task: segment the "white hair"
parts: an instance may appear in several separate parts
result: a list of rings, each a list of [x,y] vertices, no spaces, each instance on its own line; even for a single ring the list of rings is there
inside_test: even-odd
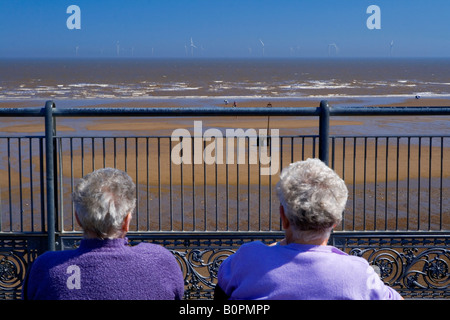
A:
[[[135,209],[136,203],[136,188],[134,183],[127,173],[114,168],[103,168],[95,171],[83,177],[75,187],[73,194],[73,200],[78,219],[85,233],[93,234],[102,239],[111,238],[119,237],[125,217]]]
[[[280,179],[276,188],[280,202],[283,207],[286,216],[293,227],[293,231],[300,233],[308,234],[313,237],[329,236],[331,229],[341,221],[343,212],[347,201],[348,191],[344,181],[330,168],[318,159],[306,159],[308,160],[296,162],[291,164],[281,172]]]

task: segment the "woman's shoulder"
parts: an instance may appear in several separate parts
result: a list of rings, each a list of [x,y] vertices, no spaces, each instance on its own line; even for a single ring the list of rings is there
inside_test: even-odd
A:
[[[137,253],[150,254],[155,255],[155,254],[167,256],[173,256],[172,252],[168,249],[158,244],[143,242],[141,242],[133,246],[132,244],[129,249]]]
[[[261,241],[253,241],[241,245],[235,252],[235,253],[230,255],[227,260],[231,261],[232,260],[238,263],[243,263],[247,261],[253,263],[259,261],[263,257],[268,257],[270,250],[273,250],[272,247],[266,244]]]
[[[241,252],[239,253],[244,253],[258,251],[268,250],[270,247],[270,246],[258,240],[259,241],[253,241],[246,243],[242,244],[239,248],[236,253]]]

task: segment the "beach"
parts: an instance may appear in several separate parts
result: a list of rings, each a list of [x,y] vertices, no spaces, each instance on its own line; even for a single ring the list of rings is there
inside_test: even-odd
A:
[[[70,199],[71,186],[77,178],[103,165],[114,166],[127,171],[138,185],[141,211],[147,211],[147,218],[141,217],[143,226],[151,216],[167,212],[169,200],[174,220],[169,228],[196,229],[195,225],[204,225],[208,219],[204,215],[207,208],[229,218],[220,218],[220,214],[208,223],[220,228],[238,228],[241,219],[244,226],[248,223],[253,228],[260,228],[255,215],[261,215],[277,225],[275,187],[280,170],[291,162],[318,155],[317,142],[312,139],[300,140],[299,135],[318,135],[318,118],[282,117],[232,117],[152,118],[57,118],[57,134],[61,139],[64,198]],[[424,139],[420,146],[418,140],[396,139],[386,140],[380,137],[375,148],[374,138],[368,138],[367,145],[361,140],[348,139],[344,155],[342,139],[335,138],[335,155],[330,160],[330,165],[344,178],[350,189],[349,212],[363,208],[368,216],[383,210],[381,206],[386,199],[396,193],[404,198],[408,188],[411,195],[411,201],[418,202],[413,192],[432,194],[432,198],[446,205],[447,199],[442,199],[438,186],[442,180],[444,196],[450,189],[448,182],[450,171],[442,167],[441,159],[449,159],[450,149],[447,145],[441,150],[439,140],[432,140],[431,150]],[[249,163],[249,144],[245,141],[245,162],[238,165],[236,143],[233,161],[221,164],[189,164],[177,165],[170,159],[177,142],[169,142],[174,129],[184,128],[193,134],[194,121],[202,121],[203,129],[216,128],[223,131],[227,129],[278,129],[281,137],[280,162],[273,175],[261,175],[261,168],[269,166]],[[332,117],[330,123],[330,133],[337,136],[356,135],[383,136],[387,134],[437,135],[449,133],[448,117]],[[21,118],[8,120],[0,130],[6,135],[41,135],[44,130],[42,119]],[[244,99],[237,101],[237,108],[264,107],[269,103],[274,107],[317,107],[321,101],[295,101],[291,99]],[[87,104],[84,100],[81,107],[135,108],[156,107],[179,107],[175,98],[173,102],[147,101],[116,101],[112,103]],[[12,199],[31,198],[30,179],[25,176],[21,179],[2,179],[2,194],[10,187]],[[29,167],[37,167],[41,157],[37,154],[22,161],[23,168],[16,165],[1,168],[3,177],[18,176],[19,169],[23,173]],[[388,106],[445,106],[450,104],[450,99],[407,99]],[[29,102],[9,103],[3,102],[1,107],[32,107]],[[329,105],[359,104],[358,100],[331,100]],[[406,215],[406,211],[417,212],[400,204],[401,215]],[[71,211],[70,201],[64,201],[65,211]],[[221,101],[210,99],[218,107],[225,107]],[[255,213],[255,207],[263,208],[264,213]],[[432,218],[433,228],[441,217]],[[444,215],[444,225],[448,225],[448,215]],[[92,137],[81,142],[81,136]],[[418,181],[422,181],[422,187],[417,188]],[[273,227],[264,222],[264,226],[269,229]],[[237,210],[243,211],[240,219]],[[8,161],[4,153],[2,161]],[[223,153],[228,152],[224,144]],[[202,101],[203,106],[209,102]]]
[[[268,128],[268,117],[233,117],[194,117],[184,119],[176,118],[164,119],[147,117],[144,121],[140,119],[108,118],[85,118],[83,124],[79,127],[79,119],[63,118],[57,121],[57,132],[75,132],[79,131],[100,132],[138,132],[149,134],[170,135],[175,128],[188,128],[193,126],[193,121],[202,121],[206,127],[229,128]],[[73,100],[73,102],[61,101],[66,106],[75,107],[122,108],[164,108],[190,106],[231,107],[231,105],[225,105],[222,100],[214,99],[187,99],[180,105],[178,99],[162,102],[157,99],[151,100],[131,100],[125,99],[121,101],[116,99],[111,102],[94,102]],[[300,108],[317,108],[321,100],[287,99],[273,99],[273,97],[246,99],[237,99],[237,108],[265,108],[269,104],[273,107]],[[450,99],[423,98],[419,99],[399,99],[395,102],[384,104],[367,103],[362,99],[328,99],[329,105],[374,106],[409,106],[413,107],[434,106],[446,106],[450,105]],[[365,132],[382,133],[391,124],[398,124],[403,121],[410,130],[410,120],[416,123],[415,132],[419,134],[424,129],[433,133],[428,124],[431,121],[440,120],[435,117],[385,117],[377,117],[377,123],[371,123],[371,128],[365,128]],[[283,117],[277,117],[271,116],[269,124],[270,128],[277,128],[283,133],[290,134],[299,129],[307,129],[316,134],[318,129],[318,119]],[[23,118],[19,119],[9,118],[7,123],[3,122],[0,126],[1,132],[16,133],[35,133],[44,132],[43,122],[32,118]],[[351,126],[355,130],[364,125],[369,117],[353,117],[344,120],[340,117],[332,117],[330,124],[335,133],[341,133],[340,126]],[[45,101],[5,101],[0,103],[0,107],[11,108],[44,107]],[[449,128],[445,122],[439,127],[434,127],[434,131],[450,132]],[[60,106],[59,101],[55,101],[58,108]]]

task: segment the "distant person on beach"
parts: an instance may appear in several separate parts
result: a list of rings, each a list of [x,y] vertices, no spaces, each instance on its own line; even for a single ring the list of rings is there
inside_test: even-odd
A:
[[[97,170],[85,176],[76,186],[73,196],[77,220],[84,232],[84,237],[81,241],[78,249],[62,251],[47,252],[37,258],[31,267],[23,286],[22,299],[33,300],[79,300],[83,299],[104,300],[138,300],[155,299],[166,300],[181,299],[184,292],[184,279],[180,268],[174,256],[166,249],[158,245],[143,243],[129,247],[126,236],[136,204],[136,188],[134,182],[125,172],[110,168]]]
[[[348,191],[344,181],[331,169],[318,159],[310,159],[291,164],[282,171],[277,187],[277,191],[280,202],[280,214],[283,228],[285,232],[285,239],[275,244],[269,246],[257,241],[242,245],[235,253],[222,262],[218,272],[218,281],[215,292],[215,299],[273,299],[277,300],[300,299],[328,300],[347,299],[363,300],[368,299],[403,299],[396,291],[385,285],[365,259],[347,254],[332,246],[327,245],[332,229],[340,222],[347,201]]]

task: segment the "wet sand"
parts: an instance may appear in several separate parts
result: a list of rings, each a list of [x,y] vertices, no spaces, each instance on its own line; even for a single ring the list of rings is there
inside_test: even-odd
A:
[[[182,118],[176,117],[163,119],[159,118],[103,118],[62,118],[57,120],[57,132],[87,133],[86,131],[101,135],[101,133],[109,134],[115,132],[135,134],[164,135],[170,135],[175,128],[193,128],[193,121],[202,121],[204,128],[232,128],[279,129],[281,135],[286,134],[306,133],[317,134],[318,130],[318,119],[314,117],[269,117],[253,117],[233,116],[231,117],[198,117]],[[179,107],[181,101],[175,100],[128,100],[120,101],[116,100],[106,103],[96,102],[91,104],[87,101],[81,102],[73,101],[72,107],[138,108],[153,107]],[[320,105],[320,100],[306,100],[258,98],[238,100],[237,108],[266,107],[269,103],[274,107],[316,108]],[[424,98],[420,99],[409,99],[386,104],[366,104],[362,99],[329,99],[329,105],[348,105],[377,106],[450,106],[450,99],[439,99]],[[0,132],[17,133],[44,133],[43,119],[31,118],[8,118],[7,122],[0,123]],[[351,126],[344,133],[352,132],[352,127],[357,131],[362,129],[358,127],[367,125],[366,121],[375,117],[335,117],[331,119],[331,133],[341,133],[340,127]],[[384,133],[384,129],[379,129],[406,117],[381,117],[377,120],[377,128],[364,128],[375,132]],[[21,101],[17,102],[0,102],[0,107],[35,107],[44,106],[45,102]],[[225,105],[222,100],[214,99],[201,101],[201,105],[221,107],[231,107],[232,103]],[[413,118],[409,117],[407,127],[411,129],[411,119],[417,124],[430,122],[429,117]],[[191,104],[195,106],[197,100],[193,99]],[[447,131],[450,133],[450,126]]]
[[[124,138],[115,143],[112,138],[90,144],[87,140],[82,153],[80,146],[75,143],[71,155],[68,145],[69,138],[63,142],[63,159],[62,166],[66,195],[70,198],[70,178],[75,179],[103,165],[114,166],[127,171],[143,190],[147,188],[161,188],[162,192],[167,193],[172,185],[174,197],[180,198],[180,190],[175,186],[195,187],[200,202],[204,196],[201,186],[228,186],[246,189],[248,185],[264,187],[277,184],[279,170],[272,176],[263,176],[259,174],[260,166],[256,164],[248,165],[248,161],[238,166],[236,160],[230,164],[207,165],[203,164],[176,165],[171,160],[171,151],[177,142],[170,144],[169,138],[145,140],[147,136],[170,136],[174,129],[184,128],[193,133],[193,120],[202,121],[203,129],[210,128],[226,129],[231,128],[279,129],[281,135],[318,134],[318,118],[271,117],[269,122],[267,117],[210,117],[192,118],[173,118],[168,119],[156,118],[97,118],[93,119],[67,118],[58,119],[57,131],[60,136],[83,136],[108,137],[113,135],[124,136],[142,136],[143,138],[131,139],[125,144]],[[414,142],[409,145],[402,139],[397,147],[396,141],[391,141],[387,147],[385,141],[380,139],[376,149],[373,143],[369,143],[366,148],[360,142],[354,147],[347,144],[344,161],[341,140],[336,140],[336,153],[334,159],[330,159],[335,169],[345,180],[349,186],[369,184],[375,185],[393,181],[417,180],[419,176],[426,179],[444,179],[444,188],[447,188],[450,171],[445,165],[441,176],[441,158],[450,159],[450,148],[445,147],[442,151],[438,143],[434,142],[431,149],[425,144],[420,147]],[[34,152],[31,162],[27,154],[22,154],[22,167],[23,177],[20,183],[18,177],[19,166],[14,162],[11,167],[12,185],[7,181],[8,171],[4,164],[9,160],[4,152],[2,156],[1,180],[2,198],[6,198],[10,187],[12,191],[12,199],[17,199],[21,193],[25,198],[30,195],[29,185],[31,176],[27,173],[28,167],[39,168],[40,157]],[[310,138],[301,143],[299,139],[286,138],[283,142],[280,167],[285,167],[292,161],[301,160],[301,148],[305,158],[312,157],[314,148],[317,155],[318,150]],[[6,134],[38,134],[43,132],[43,119],[19,118],[12,118],[1,125],[0,130]],[[363,117],[345,118],[331,119],[331,129],[335,134],[369,130],[368,125],[374,125]],[[415,118],[413,124],[409,119],[404,126],[410,129],[410,134],[415,134],[416,128],[429,129],[428,134],[436,134],[431,117]],[[413,99],[388,105],[405,106],[443,106],[450,105],[450,100]],[[272,107],[317,107],[320,101],[271,100]],[[91,105],[98,107],[149,107],[148,101],[134,101]],[[385,128],[397,123],[399,119],[389,118],[378,119],[372,130],[383,135]],[[259,100],[239,101],[238,108],[253,107],[264,107],[267,101]],[[30,103],[12,104],[4,102],[0,106],[5,107],[30,107]],[[164,107],[176,106],[166,102],[158,102],[155,106]],[[404,195],[406,191],[402,183],[400,193]],[[445,123],[450,119],[439,119],[445,128]],[[267,199],[268,194],[265,190],[262,195]],[[348,102],[354,104],[359,101],[350,100]],[[450,133],[449,125],[445,133]],[[339,100],[340,105],[347,101]],[[38,180],[35,176],[33,184]]]
[[[80,134],[91,136],[94,132],[96,137],[117,135],[122,136],[129,134],[139,136],[170,136],[175,129],[184,128],[193,134],[194,121],[202,121],[203,129],[210,128],[227,129],[245,128],[264,129],[280,129],[280,135],[295,135],[299,133],[318,134],[318,118],[270,117],[270,121],[267,117],[194,117],[182,119],[178,118],[94,118],[83,119],[69,118],[58,119],[57,132],[62,136],[81,136]],[[346,147],[345,156],[346,160],[344,164],[340,139],[336,141],[336,155],[333,163],[336,170],[342,170],[346,172],[348,182],[361,183],[363,179],[371,182],[383,180],[386,175],[384,169],[380,167],[375,178],[375,151],[379,160],[377,166],[383,161],[388,161],[388,180],[405,179],[408,175],[412,178],[416,178],[418,173],[419,159],[419,147],[414,143],[408,146],[405,139],[401,139],[399,147],[390,143],[388,148],[383,146],[384,140],[380,140],[377,151],[373,143],[368,145],[366,150],[362,144],[357,144],[355,148]],[[11,133],[42,133],[44,129],[42,119],[21,118],[23,119],[10,119],[0,127],[0,132]],[[422,146],[421,155],[421,173],[425,174],[428,166],[427,158],[431,152],[432,157],[431,170],[432,177],[440,177],[440,147],[435,144],[430,150],[427,146]],[[340,127],[350,130],[369,130],[363,118],[359,117],[342,119],[331,119],[331,131],[339,134]],[[392,104],[398,106],[439,106],[450,105],[450,100],[436,99],[413,99]],[[272,106],[295,107],[305,107],[318,106],[319,102],[283,100],[272,102]],[[148,101],[138,101],[94,105],[98,107],[149,107]],[[283,167],[287,165],[286,159],[294,159],[290,152],[291,145],[290,139],[285,139],[281,156]],[[169,142],[164,140],[160,146],[162,152],[160,160],[162,164],[170,163]],[[267,101],[255,100],[239,102],[238,108],[263,106]],[[384,135],[383,127],[397,120],[392,118],[378,119],[379,127],[374,130],[380,131],[380,135]],[[429,134],[436,134],[427,116],[425,119],[414,118],[416,124],[431,128]],[[144,139],[133,146],[128,147],[128,157],[133,156],[136,145],[141,150],[145,150],[146,146]],[[314,145],[307,139],[303,147],[305,155],[312,155]],[[75,153],[74,160],[75,171],[81,171],[81,160],[76,158],[82,155]],[[130,172],[132,176],[145,177],[146,167],[140,167],[137,174]],[[194,168],[195,174],[200,181],[205,180],[200,175],[204,170]],[[411,158],[409,174],[403,164],[407,162],[408,152]],[[450,148],[443,148],[444,160],[450,157]],[[247,176],[247,166],[241,165],[239,169],[243,176]],[[123,158],[125,150],[117,148],[117,158]],[[237,184],[232,174],[227,177],[229,184]],[[84,161],[85,170],[91,166],[88,155]],[[225,167],[232,172],[236,172],[236,165],[230,164]],[[103,154],[95,156],[98,163],[104,163]],[[159,102],[156,106],[167,107],[173,104],[166,102]],[[444,168],[443,177],[449,177],[450,171]],[[105,147],[112,151],[112,142],[107,142]],[[10,103],[4,102],[2,107],[12,107]],[[145,162],[144,155],[138,157],[141,163]],[[225,183],[225,177],[218,177],[221,183]],[[408,122],[405,124],[411,128],[414,124]],[[356,166],[356,173],[353,177],[353,166]],[[173,183],[180,183],[175,176]],[[70,163],[69,159],[64,159],[63,163]],[[219,171],[226,165],[218,165]],[[105,154],[105,161],[111,157]],[[129,163],[136,163],[130,157]],[[450,124],[448,130],[443,134],[450,133]],[[359,173],[366,169],[365,175]],[[26,101],[22,106],[30,105]],[[172,148],[178,142],[172,142]],[[410,133],[415,135],[415,128]],[[340,105],[346,101],[339,100]],[[358,101],[349,100],[352,104]],[[192,170],[185,165],[187,171]],[[394,170],[398,165],[400,170]],[[157,184],[152,179],[151,184]],[[195,165],[199,168],[203,165]],[[177,166],[173,165],[176,171]]]

